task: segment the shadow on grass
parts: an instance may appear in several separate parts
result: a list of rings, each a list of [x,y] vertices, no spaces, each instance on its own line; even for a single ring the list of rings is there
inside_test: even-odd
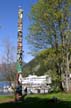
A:
[[[25,99],[21,102],[14,102],[2,103],[0,104],[0,108],[71,108],[71,101],[62,101],[53,99],[47,100],[49,99],[42,99],[33,97],[35,98],[32,97],[30,97]]]

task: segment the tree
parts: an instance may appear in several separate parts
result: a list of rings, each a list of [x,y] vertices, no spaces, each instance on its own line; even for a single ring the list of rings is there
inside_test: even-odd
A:
[[[8,38],[6,38],[3,43],[4,43],[3,46],[4,53],[2,59],[2,71],[4,72],[5,78],[7,81],[11,81],[10,82],[15,80],[16,68],[16,52],[15,48],[12,43],[10,39]]]
[[[59,54],[58,50],[61,45],[61,50],[60,54],[62,57],[61,56],[62,61],[61,63],[61,67],[57,64],[59,64],[59,61],[56,62],[57,73],[58,72],[61,70],[61,75],[59,76],[65,75],[65,79],[66,91],[69,91],[70,90],[69,86],[70,88],[69,81],[69,77],[68,77],[70,73],[69,70],[69,64],[68,55],[70,55],[70,51],[69,48],[70,50],[69,44],[71,47],[70,41],[71,43],[71,38],[69,38],[70,36],[70,29],[71,25],[70,22],[71,16],[70,12],[71,8],[70,9],[71,5],[71,0],[38,0],[38,1],[35,5],[34,4],[32,8],[30,17],[32,21],[31,24],[29,31],[28,39],[28,43],[29,42],[35,47],[33,48],[38,50],[50,47],[54,48],[56,51],[56,55],[58,58],[58,52]]]
[[[64,1],[58,0],[47,0],[45,3],[45,0],[38,0],[37,4],[35,4],[32,8],[30,18],[31,16],[32,22],[30,28],[30,32],[28,38],[29,36],[29,42],[30,40],[31,44],[35,45],[36,48],[47,48],[48,46],[57,47],[59,45],[64,43],[64,33],[65,31],[63,30],[68,30],[69,25],[68,18],[70,17],[69,14],[69,7],[71,2],[68,0],[67,1],[63,0]]]

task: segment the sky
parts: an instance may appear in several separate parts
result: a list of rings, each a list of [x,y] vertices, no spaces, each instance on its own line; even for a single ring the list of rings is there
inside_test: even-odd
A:
[[[38,1],[36,0],[0,0],[0,59],[1,59],[3,52],[3,40],[7,37],[9,37],[13,44],[17,46],[17,33],[18,29],[17,27],[18,23],[17,25],[18,19],[18,7],[21,6],[24,11],[23,16],[23,43],[24,55],[23,53],[24,57],[24,60],[26,63],[33,59],[33,56],[27,53],[30,51],[28,42],[26,41],[25,37],[27,36],[28,30],[30,23],[30,21],[28,15],[31,9],[32,5],[36,3]]]

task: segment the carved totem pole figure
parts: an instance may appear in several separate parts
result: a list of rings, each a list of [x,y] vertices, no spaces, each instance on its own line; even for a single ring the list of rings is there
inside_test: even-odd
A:
[[[22,96],[22,84],[23,83],[19,82],[19,77],[22,73],[23,69],[23,11],[20,7],[18,13],[18,39],[17,52],[17,63],[16,68],[17,72],[16,77],[16,89],[15,100],[17,101],[21,100]]]

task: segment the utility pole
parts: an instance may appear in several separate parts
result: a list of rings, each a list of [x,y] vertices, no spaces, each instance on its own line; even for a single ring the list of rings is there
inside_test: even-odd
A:
[[[17,101],[21,100],[22,96],[22,83],[23,82],[19,81],[20,74],[22,77],[23,67],[23,10],[20,8],[19,7],[18,14],[18,38],[17,36],[18,40],[17,45],[18,43],[17,48],[17,60],[16,71],[17,69],[16,78],[16,88],[15,97],[16,101]]]

